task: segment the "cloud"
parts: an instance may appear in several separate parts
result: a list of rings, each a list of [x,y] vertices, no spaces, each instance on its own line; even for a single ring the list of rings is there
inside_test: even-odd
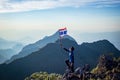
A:
[[[0,13],[15,12],[21,12],[26,11],[37,10],[46,9],[50,9],[60,7],[74,7],[78,8],[76,7],[87,6],[95,6],[108,7],[118,4],[120,4],[120,0],[0,0]]]

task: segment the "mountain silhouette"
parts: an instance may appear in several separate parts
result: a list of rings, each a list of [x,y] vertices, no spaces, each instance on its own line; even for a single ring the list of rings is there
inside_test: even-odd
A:
[[[66,69],[66,66],[64,62],[68,57],[68,54],[60,47],[59,40],[57,40],[57,41],[53,43],[49,43],[45,46],[43,48],[39,48],[39,50],[32,53],[27,56],[24,57],[19,59],[15,60],[12,62],[8,64],[4,64],[0,65],[0,79],[3,80],[22,80],[27,76],[35,72],[42,71],[47,71],[49,73],[58,73],[63,74],[65,69]],[[93,68],[97,64],[99,56],[103,54],[107,54],[112,53],[112,55],[117,57],[120,56],[120,51],[115,48],[113,44],[106,40],[102,40],[91,43],[84,43],[80,45],[76,44],[78,43],[74,41],[69,39],[62,39],[62,41],[63,47],[68,48],[72,46],[76,47],[75,48],[75,67],[77,67],[86,64],[91,64],[89,65]]]
[[[59,31],[57,31],[57,32],[50,36],[47,36],[40,40],[32,44],[30,44],[26,46],[21,50],[19,54],[15,55],[9,60],[5,63],[9,63],[15,60],[26,56],[32,53],[33,52],[34,52],[45,46],[49,43],[53,43],[57,40],[59,39]],[[67,38],[71,40],[75,41],[73,38],[68,35],[67,35],[63,38]]]

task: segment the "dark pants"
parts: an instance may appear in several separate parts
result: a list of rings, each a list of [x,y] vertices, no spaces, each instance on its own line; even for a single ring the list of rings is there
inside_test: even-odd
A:
[[[65,61],[65,62],[70,70],[73,72],[74,72],[74,63],[73,63],[68,60]]]

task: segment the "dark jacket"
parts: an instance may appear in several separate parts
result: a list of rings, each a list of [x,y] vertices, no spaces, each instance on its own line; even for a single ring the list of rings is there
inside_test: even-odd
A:
[[[69,62],[75,63],[74,62],[74,55],[73,51],[71,51],[65,48],[62,48],[69,53]]]

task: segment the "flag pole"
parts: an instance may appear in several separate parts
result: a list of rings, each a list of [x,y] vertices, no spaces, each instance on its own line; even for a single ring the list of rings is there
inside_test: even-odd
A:
[[[61,49],[62,47],[62,39],[61,41],[62,38],[59,34],[59,42]]]
[[[60,46],[62,49],[62,39],[66,34],[67,36],[67,31],[66,26],[65,28],[59,29],[59,36]]]

